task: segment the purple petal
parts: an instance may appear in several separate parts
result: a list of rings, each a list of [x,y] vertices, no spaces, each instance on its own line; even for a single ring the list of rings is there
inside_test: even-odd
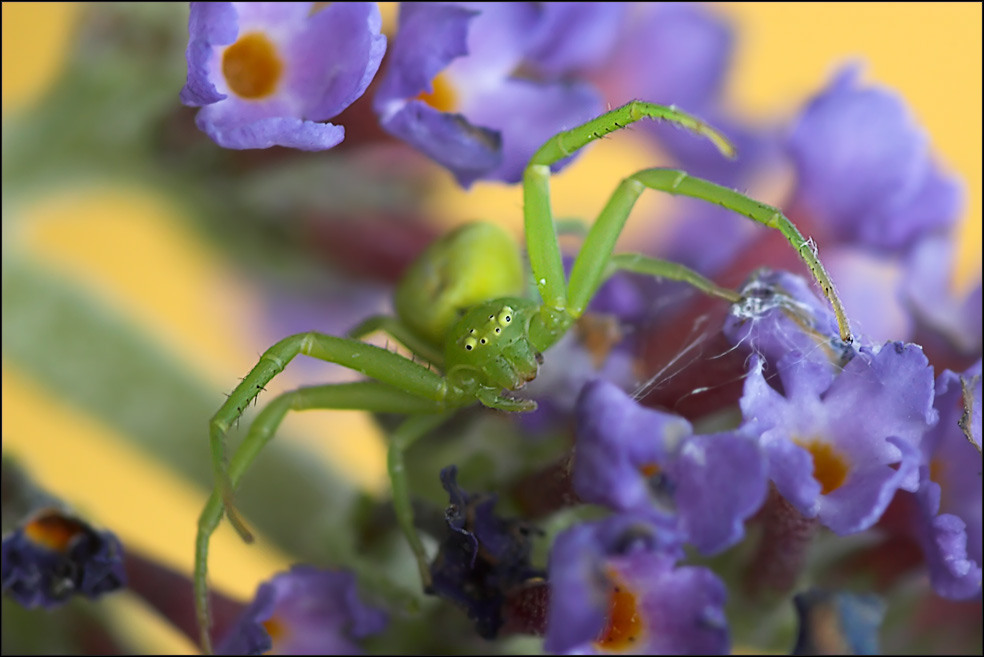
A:
[[[976,560],[968,558],[968,526],[959,516],[947,513],[939,514],[941,486],[929,480],[929,468],[923,468],[924,483],[917,494],[921,511],[922,524],[917,534],[927,558],[933,590],[944,598],[959,600],[979,596],[981,591],[982,569],[979,553]]]
[[[468,53],[467,39],[470,23],[478,13],[460,7],[430,3],[405,3],[400,6],[399,33],[392,47],[387,72],[380,84],[374,100],[374,107],[384,123],[388,122],[394,113],[401,109],[405,100],[412,98],[425,91],[432,91],[431,80],[455,59]]]
[[[879,519],[899,488],[918,477],[919,461],[919,450],[908,441],[890,436],[886,441],[898,448],[902,456],[897,470],[884,465],[864,466],[852,469],[844,485],[821,497],[819,516],[822,523],[841,536],[859,532],[869,528]]]
[[[228,45],[235,41],[239,32],[236,10],[231,2],[193,2],[190,7],[189,24],[189,42],[186,52],[188,71],[187,82],[180,94],[181,102],[186,105],[193,106],[208,105],[225,99],[226,95],[218,92],[212,80],[210,66],[213,54],[213,47]]]
[[[499,131],[502,139],[502,160],[498,167],[483,177],[510,183],[518,182],[527,163],[538,148],[551,137],[562,131],[575,127],[599,114],[604,108],[603,100],[593,86],[579,82],[545,84],[519,79],[509,79],[483,93],[470,98],[463,112],[473,124]],[[572,159],[568,158],[552,167],[557,172]],[[463,176],[458,175],[464,185]]]
[[[541,17],[536,33],[532,38],[526,58],[542,73],[553,78],[569,73],[600,67],[604,64],[617,40],[623,35],[620,27],[625,16],[627,4],[622,2],[553,2],[540,4]]]
[[[857,463],[891,463],[899,460],[901,454],[884,440],[886,436],[893,436],[917,447],[924,433],[937,422],[937,414],[933,407],[934,391],[933,370],[918,344],[888,343],[877,351],[864,347],[830,386],[823,403],[831,423],[831,442]],[[915,490],[918,484],[918,472],[911,472],[899,485],[907,490]]]
[[[767,456],[770,478],[775,484],[780,494],[804,516],[808,518],[815,518],[819,512],[822,486],[813,476],[814,466],[812,455],[805,449],[787,439],[785,435],[778,432],[767,432],[762,436],[763,450]]]
[[[755,440],[739,434],[725,433],[721,434],[693,436],[686,441],[672,469],[675,485],[675,498],[682,528],[688,541],[704,554],[713,554],[737,543],[744,535],[744,521],[758,510],[765,498],[767,490],[766,462]]]
[[[637,559],[643,566],[642,573],[669,570],[682,554],[672,530],[654,525],[652,519],[642,514],[628,513],[610,517],[602,521],[577,525],[559,534],[555,540],[550,553],[548,573],[551,590],[551,598],[544,647],[547,652],[564,653],[588,646],[601,635],[609,608],[613,586],[606,571],[613,566],[625,567]]]
[[[615,106],[640,97],[651,102],[677,105],[691,111],[699,111],[718,94],[731,56],[733,38],[730,26],[718,16],[699,5],[681,4],[661,4],[651,9],[636,7],[639,11],[620,38],[611,62],[606,67],[599,83],[606,91],[606,96]]]
[[[639,599],[638,612],[645,628],[644,645],[640,647],[644,654],[730,654],[730,636],[724,610],[727,594],[723,583],[710,569],[699,567],[658,568],[636,556],[633,569],[620,572],[627,585],[634,587]]]
[[[541,20],[540,10],[533,3],[521,2],[462,2],[463,7],[479,13],[472,25],[468,35],[468,57],[458,59],[450,65],[449,71],[456,79],[465,80],[478,86],[484,86],[489,82],[497,82],[512,74],[521,63]]]
[[[317,123],[294,118],[270,117],[247,123],[240,123],[219,108],[218,104],[201,108],[195,123],[220,146],[231,149],[260,149],[275,146],[282,146],[311,151],[326,150],[340,143],[344,137],[344,128],[330,123]],[[219,121],[213,120],[217,117],[221,117]]]
[[[980,594],[982,558],[982,496],[980,442],[981,428],[981,360],[959,376],[947,369],[937,378],[935,406],[940,415],[940,421],[924,438],[920,488],[917,494],[920,513],[914,521],[916,535],[926,555],[934,590],[942,596],[953,599],[963,599]]]
[[[478,179],[485,177],[498,168],[502,161],[502,139],[498,132],[472,124],[462,115],[439,112],[421,101],[412,100],[388,118],[382,118],[382,125],[389,132],[415,147],[451,171],[464,187]]]
[[[296,38],[288,47],[286,55],[291,63],[290,74],[285,84],[288,90],[303,106],[303,118],[318,121],[327,120],[337,115],[363,94],[379,68],[386,45],[386,37],[380,34],[381,20],[376,2],[333,3],[312,15]]]

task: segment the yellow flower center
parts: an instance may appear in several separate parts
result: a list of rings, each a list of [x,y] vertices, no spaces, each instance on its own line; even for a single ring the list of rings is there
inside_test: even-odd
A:
[[[238,96],[250,100],[261,99],[274,93],[283,73],[283,63],[278,56],[274,45],[262,33],[250,33],[241,37],[224,51],[222,59],[222,71],[230,90]]]
[[[643,632],[643,623],[638,613],[635,595],[621,584],[613,572],[609,572],[609,576],[615,584],[609,603],[609,610],[606,626],[600,636],[594,643],[599,650],[617,652],[629,650],[639,641]]]
[[[435,109],[442,112],[452,112],[456,110],[458,104],[457,91],[444,73],[437,75],[432,81],[433,92],[421,92],[415,99],[420,100]]]
[[[54,551],[64,553],[73,539],[77,536],[85,532],[84,525],[78,521],[68,518],[57,512],[46,512],[25,525],[24,532],[28,539],[37,544],[48,548]]]
[[[821,485],[821,494],[826,495],[836,490],[843,485],[849,472],[848,460],[828,443],[817,439],[812,439],[808,441],[794,440],[797,444],[806,449],[812,456],[814,468],[813,476]]]

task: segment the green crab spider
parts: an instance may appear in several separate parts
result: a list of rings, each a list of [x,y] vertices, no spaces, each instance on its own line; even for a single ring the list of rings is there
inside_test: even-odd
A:
[[[705,293],[734,304],[742,299],[737,292],[721,287],[682,265],[637,254],[613,254],[615,243],[637,198],[646,188],[715,203],[781,232],[806,264],[834,309],[842,341],[852,340],[844,310],[814,247],[780,210],[679,170],[651,167],[622,180],[588,232],[567,281],[549,198],[550,166],[592,142],[643,118],[669,121],[711,140],[726,157],[734,157],[734,149],[725,137],[696,118],[674,108],[634,101],[551,138],[533,156],[523,176],[524,218],[529,263],[542,304],[522,296],[525,284],[519,249],[502,229],[487,223],[468,224],[431,245],[412,266],[395,291],[396,317],[371,317],[342,338],[310,331],[284,338],[268,349],[210,421],[210,446],[216,487],[199,519],[194,578],[197,611],[203,650],[210,652],[207,564],[210,537],[224,515],[247,543],[253,538],[233,506],[233,491],[288,412],[316,409],[348,409],[409,415],[390,437],[387,462],[397,520],[415,555],[425,591],[431,582],[426,552],[416,531],[404,465],[404,451],[457,410],[478,402],[490,408],[515,412],[535,410],[536,402],[508,397],[503,391],[516,391],[536,377],[544,352],[557,342],[584,312],[601,283],[620,269],[685,282]],[[227,467],[224,435],[263,388],[299,354],[342,365],[373,379],[361,382],[303,387],[278,395],[261,410]],[[379,329],[391,334],[429,366],[358,339]]]

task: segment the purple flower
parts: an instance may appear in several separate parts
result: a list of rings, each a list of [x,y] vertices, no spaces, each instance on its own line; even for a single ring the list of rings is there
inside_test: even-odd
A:
[[[324,122],[338,114],[364,93],[380,64],[386,45],[386,37],[380,34],[380,15],[375,3],[335,3],[312,13],[314,3],[196,3],[191,4],[187,52],[188,78],[180,98],[185,105],[200,107],[195,124],[219,145],[231,149],[267,148],[278,145],[312,151],[329,149],[343,140],[344,128]]]
[[[846,593],[834,593],[812,590],[795,596],[794,600],[800,623],[799,634],[792,655],[814,655],[837,654],[869,655],[880,654],[878,635],[886,610],[886,604],[877,596]]]
[[[927,558],[933,588],[941,596],[952,599],[963,599],[980,596],[982,576],[982,491],[981,468],[981,360],[960,376],[946,369],[937,380],[935,405],[940,417],[939,424],[925,436],[922,447],[921,481],[917,496],[920,512],[916,522],[916,535]]]
[[[543,12],[532,3],[495,3],[468,5],[413,3],[401,5],[398,34],[391,53],[390,65],[373,102],[385,130],[406,141],[449,170],[464,187],[480,179],[518,182],[529,158],[542,143],[562,129],[571,128],[599,113],[604,107],[600,96],[590,84],[577,81],[539,81],[513,76],[532,47],[536,47],[537,62],[550,62],[550,67],[565,68],[560,57],[551,58],[544,29],[545,16],[553,16],[558,9]],[[565,42],[561,40],[553,44],[556,49]],[[576,56],[577,48],[567,50]],[[559,26],[563,21],[550,19]]]
[[[219,646],[218,654],[243,654],[256,655],[272,650],[279,654],[354,654],[360,652],[357,641],[382,631],[386,623],[386,616],[384,612],[363,602],[360,598],[355,577],[352,573],[340,570],[325,570],[305,565],[294,565],[290,571],[278,574],[260,586],[254,599]]]
[[[915,344],[889,343],[879,348],[863,347],[837,374],[831,364],[805,357],[794,350],[779,360],[777,368],[783,394],[769,386],[765,378],[763,362],[754,357],[740,404],[746,421],[762,426],[761,445],[768,459],[769,475],[782,495],[806,517],[819,517],[819,521],[841,535],[862,531],[878,520],[898,488],[913,491],[918,485],[919,444],[923,434],[938,420],[933,405],[933,373],[922,350]]]
[[[542,578],[546,573],[530,565],[531,544],[529,527],[520,521],[502,519],[494,514],[496,495],[469,494],[459,488],[456,481],[457,470],[454,465],[441,470],[441,481],[450,498],[445,516],[449,530],[431,567],[434,593],[450,600],[466,611],[481,637],[494,639],[504,622],[503,607],[510,592],[517,590],[534,578]]]
[[[41,607],[49,609],[65,603],[71,596],[78,594],[94,599],[125,586],[122,545],[115,535],[108,531],[98,532],[82,520],[53,509],[46,509],[34,514],[19,527],[4,537],[2,543],[2,591],[27,608]]]
[[[596,653],[625,652],[647,654],[726,654],[730,650],[728,629],[723,610],[726,594],[725,586],[709,569],[695,567],[675,567],[680,554],[679,546],[672,532],[658,527],[641,515],[626,513],[599,522],[577,525],[559,534],[550,552],[549,573],[551,595],[544,649],[556,653]]]
[[[794,205],[808,213],[815,228],[825,230],[822,241],[826,246],[832,240],[847,241],[888,252],[906,249],[922,236],[951,226],[957,218],[961,199],[959,184],[941,172],[932,160],[926,134],[915,122],[904,102],[891,92],[876,88],[859,88],[859,66],[848,66],[836,75],[829,87],[810,102],[793,128],[788,145],[799,176]]]
[[[595,381],[584,387],[578,403],[575,457],[572,475],[574,490],[583,501],[607,505],[612,509],[659,513],[669,517],[675,512],[683,538],[705,553],[717,552],[739,541],[743,535],[743,522],[759,508],[767,493],[765,464],[755,440],[750,434],[724,433],[694,436],[690,424],[682,418],[640,406],[617,387],[604,381]]]

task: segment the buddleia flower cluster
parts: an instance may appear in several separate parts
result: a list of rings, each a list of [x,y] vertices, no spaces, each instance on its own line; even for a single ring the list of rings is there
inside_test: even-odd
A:
[[[904,101],[892,90],[865,82],[863,64],[849,61],[783,124],[752,124],[732,112],[722,93],[738,34],[711,9],[700,5],[604,3],[402,3],[389,35],[375,3],[191,3],[181,104],[194,108],[196,129],[224,150],[293,149],[346,158],[384,144],[396,163],[452,176],[459,186],[518,183],[533,152],[550,137],[634,98],[677,106],[719,128],[737,143],[738,160],[724,162],[706,143],[666,125],[643,124],[629,134],[664,163],[737,189],[792,170],[792,189],[780,205],[827,265],[851,320],[853,341],[845,342],[825,298],[785,238],[713,207],[676,204],[667,230],[641,237],[635,250],[686,264],[741,297],[729,306],[670,282],[619,272],[602,285],[575,331],[546,353],[540,376],[523,391],[540,408],[516,416],[470,409],[408,455],[420,528],[427,537],[432,587],[419,595],[417,576],[385,499],[362,499],[351,514],[351,552],[325,548],[321,563],[296,565],[261,584],[250,602],[215,593],[212,638],[222,654],[350,654],[362,651],[541,651],[554,654],[724,654],[734,650],[857,655],[935,645],[911,629],[949,612],[967,628],[956,650],[979,650],[982,585],[981,283],[959,292],[950,279],[956,225],[964,208],[961,183],[948,172]],[[128,586],[190,637],[197,637],[190,581],[65,511],[46,506],[20,514],[3,538],[3,593],[26,607],[56,607],[74,595],[97,599]],[[349,271],[356,284],[392,285],[431,234],[372,235],[373,217],[360,228],[333,225],[324,248],[392,258],[390,275]],[[364,315],[367,304],[350,298],[327,312],[290,299],[270,298],[272,339],[322,319]]]

